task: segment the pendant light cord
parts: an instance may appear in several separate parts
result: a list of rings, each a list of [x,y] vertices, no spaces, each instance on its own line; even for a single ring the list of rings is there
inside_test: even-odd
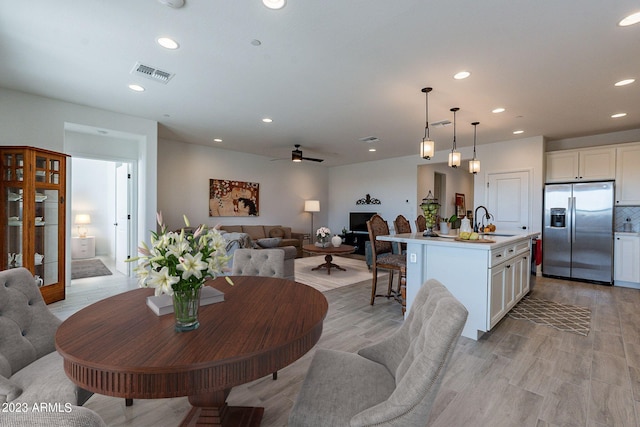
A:
[[[473,160],[476,160],[476,147],[477,129],[477,125],[481,123],[479,122],[472,122],[474,123],[470,123],[474,126],[474,134],[473,153]]]
[[[453,140],[452,153],[455,152],[456,148],[456,112],[460,109],[457,107],[451,109],[454,115],[454,119],[453,124],[454,125]]]
[[[423,141],[429,139],[430,139],[428,121],[428,94],[432,89],[431,87],[427,87],[422,89],[422,92],[426,93],[425,94],[425,133],[423,139]]]

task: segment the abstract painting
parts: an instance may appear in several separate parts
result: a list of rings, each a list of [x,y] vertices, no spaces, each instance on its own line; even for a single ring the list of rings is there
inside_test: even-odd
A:
[[[232,180],[210,179],[209,217],[232,216],[259,216],[259,183],[248,182]]]

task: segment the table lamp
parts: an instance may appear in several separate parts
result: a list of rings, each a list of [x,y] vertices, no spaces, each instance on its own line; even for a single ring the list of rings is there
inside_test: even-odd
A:
[[[314,244],[315,238],[315,237],[313,229],[313,213],[315,212],[319,212],[320,210],[320,204],[318,200],[307,200],[305,201],[304,210],[306,212],[310,212],[311,214],[311,225],[310,242]]]
[[[88,230],[86,226],[91,223],[89,214],[77,214],[75,217],[75,224],[77,225],[78,231],[78,236],[81,238],[86,238]]]

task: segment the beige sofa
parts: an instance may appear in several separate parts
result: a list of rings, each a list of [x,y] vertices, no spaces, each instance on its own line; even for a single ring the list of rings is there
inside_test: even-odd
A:
[[[260,246],[260,239],[281,238],[277,247],[294,246],[296,249],[296,257],[302,257],[302,251],[303,233],[292,232],[290,227],[286,227],[279,225],[221,225],[220,229],[228,232],[245,233],[251,238],[253,242]]]

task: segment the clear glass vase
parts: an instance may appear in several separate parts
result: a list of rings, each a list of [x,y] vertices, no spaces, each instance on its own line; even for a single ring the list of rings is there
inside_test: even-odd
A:
[[[200,304],[200,295],[201,285],[197,289],[189,289],[178,291],[174,291],[173,296],[173,303],[175,319],[175,330],[180,332],[185,331],[191,331],[199,327],[198,315],[198,311]]]

